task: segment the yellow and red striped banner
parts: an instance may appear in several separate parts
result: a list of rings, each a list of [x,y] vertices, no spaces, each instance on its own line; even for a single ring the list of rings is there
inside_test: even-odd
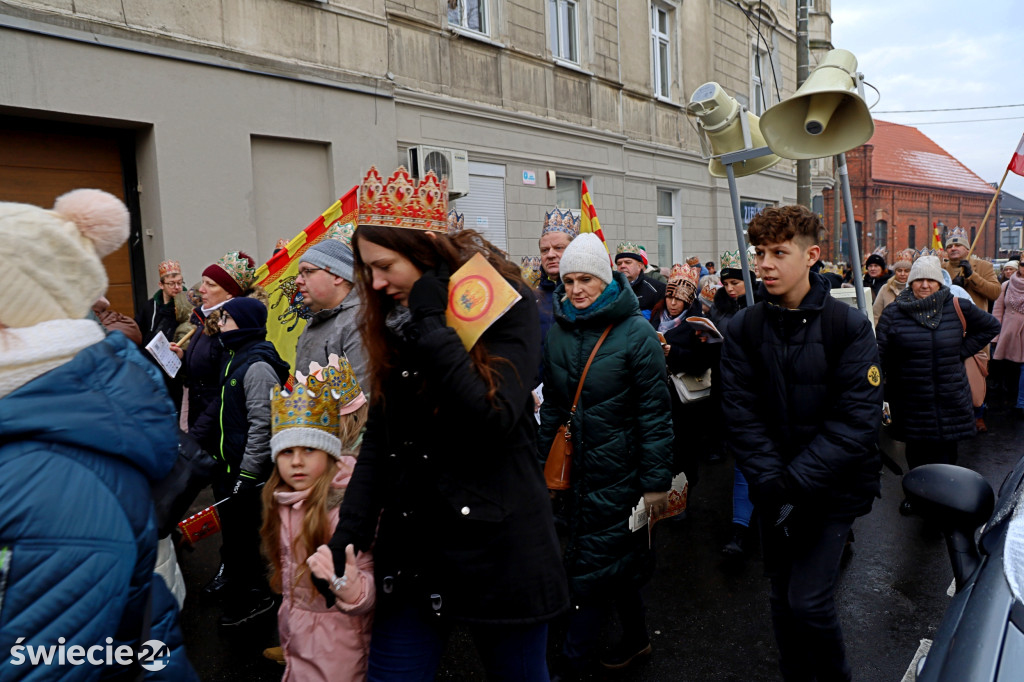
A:
[[[269,296],[268,339],[273,343],[281,357],[291,366],[293,377],[297,341],[306,323],[295,304],[296,286],[295,281],[301,256],[307,249],[322,239],[327,232],[333,227],[356,222],[358,215],[358,186],[355,186],[290,241],[285,248],[275,254],[256,270],[256,283],[267,291]]]
[[[942,250],[943,246],[939,229],[937,221],[933,221],[933,226],[932,241],[931,248],[935,250]]]
[[[580,233],[592,233],[596,234],[604,245],[606,250],[610,256],[610,251],[599,222],[596,210],[593,203],[585,181],[581,181],[582,188],[581,199],[581,218]]]

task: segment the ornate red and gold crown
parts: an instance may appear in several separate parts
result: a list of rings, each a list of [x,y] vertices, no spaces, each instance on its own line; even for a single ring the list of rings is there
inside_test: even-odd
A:
[[[449,225],[447,211],[448,195],[446,178],[439,179],[431,170],[427,172],[418,186],[404,167],[399,167],[385,183],[376,168],[372,166],[367,173],[359,190],[359,205],[358,224],[447,232]]]
[[[160,263],[158,267],[158,274],[161,279],[165,276],[172,273],[179,274],[181,273],[181,267],[178,261],[168,259]]]

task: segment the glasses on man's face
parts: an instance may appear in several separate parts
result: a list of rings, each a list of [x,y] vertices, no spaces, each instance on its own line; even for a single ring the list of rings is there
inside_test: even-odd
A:
[[[183,288],[183,280],[178,280],[176,281],[164,281],[163,283],[173,288]]]
[[[300,276],[304,279],[308,279],[311,273],[323,270],[323,268],[314,267],[316,268],[300,268],[298,271],[298,276]]]

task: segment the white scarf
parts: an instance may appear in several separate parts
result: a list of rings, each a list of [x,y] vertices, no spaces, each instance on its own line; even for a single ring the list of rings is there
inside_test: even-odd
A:
[[[6,397],[10,393],[47,372],[71,361],[81,350],[103,340],[105,336],[103,329],[92,319],[75,320],[56,320],[43,322],[30,327],[0,329],[0,398]]]

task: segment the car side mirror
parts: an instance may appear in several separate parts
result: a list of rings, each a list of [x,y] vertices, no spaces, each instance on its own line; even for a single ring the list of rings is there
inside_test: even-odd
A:
[[[928,464],[914,468],[903,476],[903,489],[913,508],[924,518],[939,525],[945,538],[958,592],[981,563],[980,553],[974,539],[975,530],[991,516],[994,508],[995,497],[992,488],[980,474],[962,467],[946,464]]]

